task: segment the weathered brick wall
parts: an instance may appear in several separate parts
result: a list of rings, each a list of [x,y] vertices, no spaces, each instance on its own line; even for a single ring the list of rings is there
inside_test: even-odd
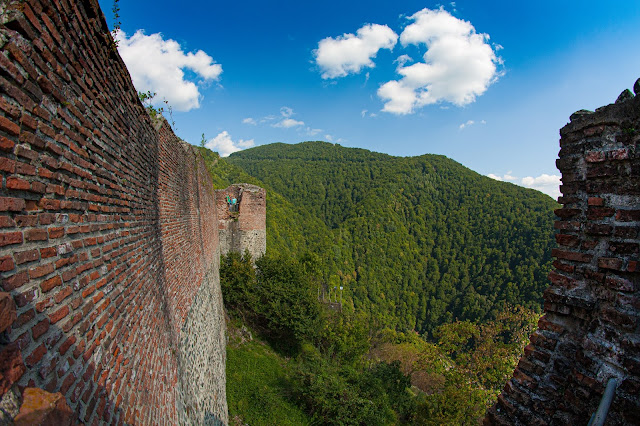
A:
[[[231,251],[243,253],[247,249],[254,260],[265,254],[266,250],[266,191],[262,188],[249,184],[234,184],[223,190],[216,191],[220,248],[221,254],[225,254]],[[226,199],[227,195],[238,200],[238,212],[230,212]]]
[[[554,268],[549,276],[551,284],[544,294],[545,313],[514,373],[496,404],[488,413],[485,424],[546,425],[586,424],[597,408],[608,380],[615,377],[619,385],[606,423],[611,425],[640,424],[640,265],[639,261],[640,199],[640,156],[637,148],[640,137],[640,80],[634,85],[635,99],[631,92],[625,90],[616,103],[599,109],[595,112],[579,111],[571,116],[571,122],[561,129],[560,152],[557,165],[562,174],[562,208],[556,211],[556,239],[560,247],[554,251]]]
[[[9,1],[0,1],[0,174],[0,283],[17,307],[15,317],[0,311],[0,318],[10,323],[0,338],[0,396],[17,387],[34,386],[63,394],[82,422],[169,424],[209,421],[228,422],[224,389],[224,329],[218,271],[218,240],[215,198],[204,164],[195,152],[176,138],[162,119],[153,126],[110,39],[104,17],[96,0]]]

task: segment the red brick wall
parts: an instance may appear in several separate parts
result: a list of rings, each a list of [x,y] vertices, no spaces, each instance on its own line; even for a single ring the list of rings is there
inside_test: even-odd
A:
[[[556,239],[560,248],[554,250],[554,268],[549,277],[551,284],[545,293],[544,314],[514,373],[495,406],[489,410],[485,424],[561,425],[570,424],[586,425],[597,408],[608,380],[616,378],[619,384],[606,424],[639,424],[640,420],[640,273],[639,262],[640,240],[640,156],[637,148],[640,137],[640,98],[626,91],[615,104],[598,109],[595,113],[580,111],[571,116],[571,122],[561,129],[560,152],[557,165],[562,174],[562,208],[556,211]],[[640,79],[633,88],[640,96]]]
[[[198,408],[193,401],[209,408],[213,405],[184,378],[184,366],[208,345],[215,345],[217,373],[217,395],[219,413],[207,412],[225,422],[223,322],[218,298],[213,305],[216,317],[195,319],[191,309],[201,296],[218,297],[217,278],[218,247],[215,205],[211,182],[200,159],[172,134],[165,122],[157,133],[134,90],[129,74],[111,42],[105,20],[96,0],[11,1],[0,4],[0,172],[3,178],[0,193],[0,280],[3,291],[10,294],[17,307],[16,318],[4,333],[0,349],[0,396],[12,386],[38,386],[52,392],[62,392],[83,423],[176,423]],[[192,330],[206,330],[205,322],[215,325],[214,339],[199,340]]]

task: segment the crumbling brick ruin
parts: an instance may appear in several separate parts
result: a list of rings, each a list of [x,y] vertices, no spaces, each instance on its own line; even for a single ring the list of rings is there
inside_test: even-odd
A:
[[[218,215],[218,222],[220,249],[222,255],[226,254],[231,251],[243,253],[247,250],[254,261],[266,253],[266,191],[258,186],[249,184],[235,184],[223,190],[216,191]],[[230,209],[227,203],[227,196],[237,199],[237,207]]]
[[[138,99],[137,92],[109,34],[108,26],[96,0],[5,0],[0,3],[0,171],[3,177],[0,198],[0,338],[0,395],[3,401],[21,397],[25,388],[39,388],[63,395],[80,423],[144,424],[227,423],[225,388],[225,330],[219,280],[219,251],[215,194],[204,164],[194,148],[176,138],[163,118],[153,123]]]
[[[544,294],[544,315],[513,375],[496,404],[488,413],[485,424],[545,425],[586,425],[597,408],[609,379],[616,379],[617,388],[607,419],[607,425],[640,424],[640,264],[639,260],[640,202],[640,156],[638,152],[640,137],[640,79],[634,85],[635,96],[628,90],[622,93],[615,104],[600,108],[594,112],[579,111],[571,116],[571,122],[561,129],[560,150],[557,166],[562,173],[562,197],[558,200],[564,206],[556,212],[556,239],[560,248],[554,250],[554,268],[550,275],[551,285]]]

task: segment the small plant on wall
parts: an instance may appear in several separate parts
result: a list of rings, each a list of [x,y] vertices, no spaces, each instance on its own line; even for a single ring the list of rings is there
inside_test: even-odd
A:
[[[160,108],[156,108],[152,105],[152,101],[156,94],[157,93],[149,91],[145,92],[138,91],[138,97],[147,111],[150,116],[154,119],[160,114],[161,116],[165,109],[161,107]]]

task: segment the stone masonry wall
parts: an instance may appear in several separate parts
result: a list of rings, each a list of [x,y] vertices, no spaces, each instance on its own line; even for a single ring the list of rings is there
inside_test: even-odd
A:
[[[571,122],[561,129],[560,150],[557,166],[562,173],[562,197],[558,200],[564,206],[555,212],[558,218],[555,224],[558,249],[554,250],[554,268],[549,276],[551,284],[544,294],[544,314],[511,379],[507,384],[496,405],[488,412],[485,424],[542,425],[586,424],[597,408],[608,380],[616,377],[618,385],[607,421],[607,425],[640,424],[640,258],[640,156],[638,144],[640,140],[640,79],[634,86],[635,96],[628,90],[623,92],[616,103],[599,109],[595,112],[579,111],[571,116]]]
[[[262,188],[249,184],[235,184],[223,190],[216,190],[220,247],[221,254],[226,254],[230,251],[242,253],[247,249],[254,260],[265,254],[266,250],[266,191]],[[230,212],[226,199],[227,195],[238,200],[238,212]]]
[[[29,385],[64,394],[80,422],[126,424],[227,423],[224,371],[224,323],[218,273],[219,253],[215,196],[202,159],[174,135],[162,118],[154,126],[139,100],[128,73],[115,48],[96,0],[5,0],[0,3],[0,279],[3,309],[0,313],[0,395]]]

